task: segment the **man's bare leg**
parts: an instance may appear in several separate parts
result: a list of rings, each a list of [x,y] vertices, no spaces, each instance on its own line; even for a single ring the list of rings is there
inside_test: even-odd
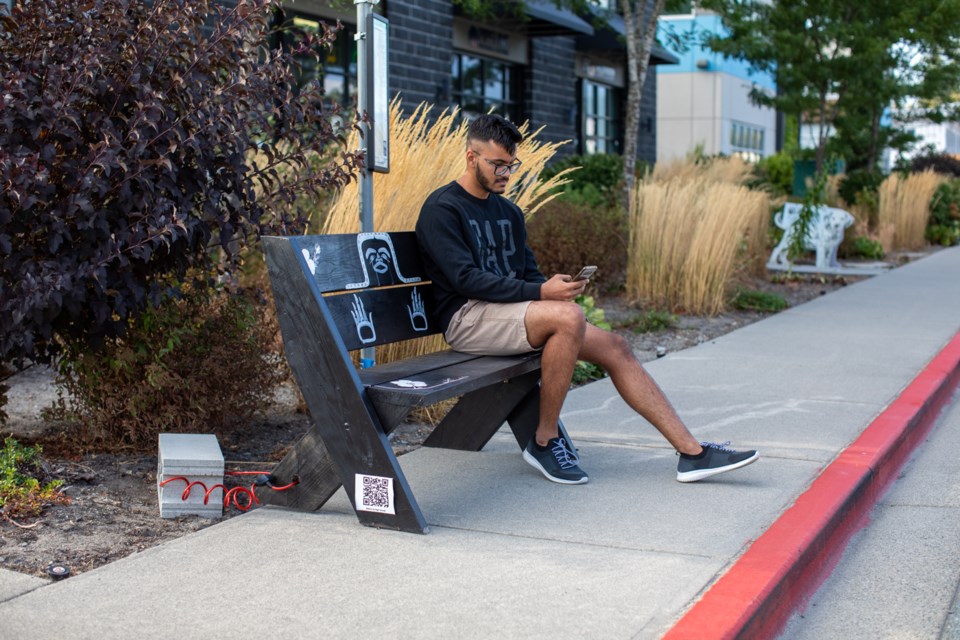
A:
[[[569,388],[575,365],[583,346],[585,333],[588,327],[581,309],[575,303],[550,301],[537,301],[530,304],[525,315],[525,322],[528,340],[534,346],[543,346],[541,361],[540,408],[538,427],[535,434],[535,441],[544,447],[548,440],[558,437],[558,424],[561,409]]]
[[[620,336],[587,324],[581,349],[578,358],[600,365],[606,370],[619,393],[628,405],[651,423],[679,453],[698,455],[702,449],[696,438],[689,432],[660,388],[635,357],[629,344]]]

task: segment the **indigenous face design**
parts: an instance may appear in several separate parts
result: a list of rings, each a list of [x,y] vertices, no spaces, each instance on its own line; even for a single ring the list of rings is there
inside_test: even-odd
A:
[[[375,242],[367,246],[364,251],[364,257],[371,269],[376,273],[383,276],[389,272],[392,258],[389,248],[383,243]]]

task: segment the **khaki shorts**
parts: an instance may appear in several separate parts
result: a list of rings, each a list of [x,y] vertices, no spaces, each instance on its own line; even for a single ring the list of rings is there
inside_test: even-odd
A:
[[[446,341],[455,350],[470,354],[499,356],[520,354],[540,350],[529,344],[524,319],[530,301],[514,303],[494,303],[475,300],[470,300],[454,314],[444,335]]]

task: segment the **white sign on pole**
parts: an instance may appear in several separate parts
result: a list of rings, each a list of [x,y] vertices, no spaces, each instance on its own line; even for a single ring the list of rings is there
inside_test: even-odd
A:
[[[389,173],[389,105],[388,40],[389,24],[387,19],[380,15],[371,13],[368,18],[367,33],[367,58],[370,72],[367,77],[367,90],[369,113],[372,120],[372,130],[368,135],[367,154],[369,170],[385,173]]]

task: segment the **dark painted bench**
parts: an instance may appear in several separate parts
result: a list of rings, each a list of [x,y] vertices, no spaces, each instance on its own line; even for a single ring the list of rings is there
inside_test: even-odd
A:
[[[271,484],[299,483],[289,491],[257,491],[260,502],[311,511],[318,509],[343,485],[362,524],[413,532],[425,532],[429,529],[386,437],[412,410],[453,398],[461,398],[423,445],[479,452],[505,421],[509,424],[521,448],[526,445],[536,428],[539,399],[540,355],[532,353],[514,357],[477,357],[449,350],[358,370],[351,360],[350,351],[439,333],[432,316],[432,290],[421,265],[415,235],[411,232],[262,238],[287,358],[312,417],[312,427],[271,473]]]

